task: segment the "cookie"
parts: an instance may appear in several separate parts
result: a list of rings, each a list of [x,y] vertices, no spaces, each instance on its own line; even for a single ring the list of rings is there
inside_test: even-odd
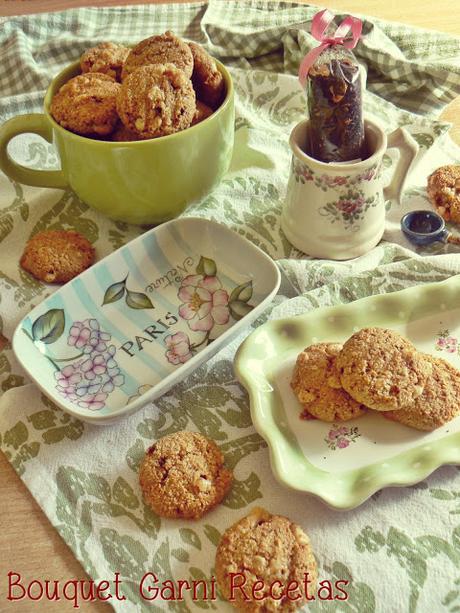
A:
[[[52,230],[47,230],[34,235],[27,243],[20,261],[22,268],[38,279],[47,283],[65,283],[79,274],[93,264],[95,256],[95,250],[87,239],[76,231]]]
[[[336,360],[336,365],[340,372],[340,379],[342,386],[354,399],[370,408],[380,411],[398,410],[406,406],[422,394],[427,379],[433,367],[423,354],[418,353],[414,345],[394,331],[375,327],[362,329],[351,336],[345,343]]]
[[[225,84],[224,79],[218,68],[214,59],[206,52],[202,46],[193,42],[188,43],[193,57],[193,68],[192,81],[198,98],[214,110],[220,105],[224,97],[225,91]]]
[[[233,477],[232,472],[225,467],[223,455],[215,443],[198,433],[182,431],[161,438],[148,449],[140,467],[139,479],[145,502],[160,516],[169,518],[198,519],[223,500],[230,488]]]
[[[113,132],[110,136],[110,140],[117,142],[129,142],[139,140],[139,136],[128,128],[120,121]]]
[[[342,348],[342,344],[334,343],[319,343],[307,347],[297,358],[291,382],[291,386],[296,396],[304,408],[300,418],[307,419],[316,418],[326,422],[343,421],[356,418],[366,413],[366,407],[352,398],[341,386],[339,373],[336,367],[336,358]]]
[[[66,82],[52,99],[50,110],[53,117],[64,128],[81,135],[94,135],[105,136],[112,132],[118,120],[118,116],[116,108],[116,98],[121,86],[111,77],[105,74],[89,72],[75,77]]]
[[[170,30],[164,33],[164,34],[150,37],[139,42],[136,46],[132,48],[124,64],[122,72],[122,81],[124,81],[133,71],[142,66],[161,64],[172,64],[183,71],[188,78],[191,78],[193,70],[193,56],[191,51],[187,44],[179,38],[174,35]]]
[[[447,165],[439,168],[428,177],[427,192],[430,199],[439,214],[447,221],[451,221],[455,223],[460,223],[460,165]]]
[[[234,607],[241,611],[265,613],[271,611],[285,612],[297,610],[306,602],[304,585],[306,573],[308,573],[308,593],[314,595],[317,578],[317,566],[309,539],[302,528],[283,516],[273,515],[260,508],[254,508],[249,515],[238,521],[225,531],[217,548],[215,566],[217,583],[224,598],[230,601]],[[294,587],[293,581],[298,581],[298,589],[290,589],[288,598],[285,589],[289,583]],[[242,585],[244,580],[244,593],[250,597],[246,601],[241,589],[231,589],[235,585]],[[251,598],[253,586],[258,600]]]
[[[422,394],[402,410],[383,413],[384,417],[419,430],[431,431],[445,424],[460,414],[460,371],[444,360],[426,354],[425,359],[432,364],[432,373],[426,382]]]
[[[336,366],[336,358],[342,348],[341,343],[330,343],[324,342],[311,345],[299,354],[296,361],[291,384],[300,402],[308,402],[312,400],[309,389],[316,389],[325,385],[337,389],[341,389],[340,374]]]
[[[196,111],[195,94],[191,82],[185,75],[183,71],[171,64],[143,66],[134,71],[123,81],[117,100],[117,107],[119,115],[124,125],[141,138],[149,138],[167,135],[180,131],[190,126]]]
[[[196,102],[196,109],[195,114],[192,121],[192,125],[199,123],[208,117],[213,114],[213,110],[209,107],[200,101],[198,99]]]
[[[325,386],[323,389],[317,390],[314,400],[303,404],[303,409],[300,414],[300,418],[305,420],[318,419],[325,422],[329,422],[346,421],[357,418],[363,415],[367,412],[367,407],[353,399],[344,389],[335,389]]]
[[[82,73],[94,72],[107,74],[117,81],[121,81],[121,72],[125,61],[130,51],[130,49],[121,45],[115,44],[111,42],[103,42],[98,45],[89,49],[83,53],[80,59],[80,65]]]

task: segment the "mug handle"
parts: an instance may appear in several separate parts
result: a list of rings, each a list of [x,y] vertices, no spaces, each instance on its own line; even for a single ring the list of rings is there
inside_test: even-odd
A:
[[[20,183],[33,186],[65,189],[69,185],[62,170],[40,170],[28,168],[14,161],[9,155],[7,149],[8,144],[13,137],[25,133],[33,133],[37,134],[52,144],[52,129],[44,114],[36,113],[17,116],[4,123],[0,128],[0,169],[8,176],[12,179]]]
[[[415,158],[419,150],[418,144],[408,132],[403,128],[398,128],[388,136],[388,141],[387,148],[397,148],[400,152],[400,157],[391,181],[388,186],[384,188],[383,192],[385,200],[395,199],[400,205],[402,192],[405,180]]]

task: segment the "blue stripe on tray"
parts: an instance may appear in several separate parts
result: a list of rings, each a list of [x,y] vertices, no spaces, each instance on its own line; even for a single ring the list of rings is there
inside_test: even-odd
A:
[[[84,283],[80,279],[76,279],[72,285],[76,297],[89,313],[98,314],[94,316],[101,322],[101,328],[110,332],[117,340],[121,345],[129,339],[114,324],[114,323],[105,316],[100,306],[96,304],[90,295]],[[168,370],[157,362],[152,356],[143,352],[139,352],[134,355],[143,362],[149,369],[153,369],[161,376],[167,376]],[[111,284],[113,280],[105,265],[100,265],[95,272],[95,276],[98,280],[100,287],[105,287],[108,280]],[[133,378],[123,369],[125,376],[130,379],[130,383],[135,380],[137,386],[146,383],[146,381],[140,381]],[[103,274],[104,281],[101,284],[101,273],[105,268],[105,274]]]
[[[171,225],[167,227],[172,238],[181,250],[186,254],[191,254],[195,255],[196,252],[181,235],[177,228]],[[217,270],[217,275],[223,286],[227,291],[228,291],[229,295],[232,290],[237,284],[233,278],[227,276],[222,270],[219,270],[219,262],[216,262]],[[214,254],[199,253],[200,256],[209,257]]]
[[[129,250],[124,250],[122,255],[129,269],[130,277],[135,279],[140,288],[144,289],[155,279],[149,280],[144,276],[132,254]],[[179,306],[177,302],[173,303],[168,300],[163,293],[156,291],[148,293],[149,298],[152,298],[152,302],[161,305],[166,311],[170,311],[172,313],[176,313]],[[163,276],[173,265],[165,258],[163,253],[161,259],[168,262],[166,270],[159,270],[155,263],[157,257],[155,252],[155,260],[152,258],[150,253],[145,249],[149,259],[149,262],[155,267],[156,271],[155,278]],[[141,291],[139,288],[134,291]],[[155,248],[159,251],[158,247]]]
[[[158,276],[161,277],[165,275],[169,270],[176,267],[174,263],[170,261],[163,251],[158,242],[157,234],[146,235],[142,240],[142,244],[148,257],[155,265],[158,272]],[[174,305],[169,302],[169,308],[173,313],[177,310],[179,305],[177,303]],[[155,296],[160,294],[160,292],[156,292]]]
[[[128,307],[124,300],[119,302],[118,315],[129,322],[133,326],[133,320],[128,316],[135,313],[135,325],[139,328],[138,335],[142,336],[142,330],[156,321],[150,316],[141,310],[133,310]],[[108,286],[123,279],[126,273],[115,279],[105,263],[101,263],[101,265],[94,271],[94,275],[101,290],[101,304],[103,295]],[[170,371],[159,361],[152,355],[141,351],[134,354],[141,359],[144,363],[148,365],[150,369],[153,367],[157,374],[162,377],[167,375]],[[113,329],[113,324],[110,320],[109,326]],[[133,291],[139,291],[139,288],[133,288]],[[124,335],[124,340],[131,340]],[[102,314],[103,307],[98,310]]]

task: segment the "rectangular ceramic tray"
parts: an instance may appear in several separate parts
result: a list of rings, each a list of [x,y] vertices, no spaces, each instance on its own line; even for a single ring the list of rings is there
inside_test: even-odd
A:
[[[258,248],[231,230],[217,223],[197,218],[185,218],[171,221],[147,232],[102,260],[58,290],[30,312],[18,325],[13,338],[13,349],[19,361],[44,393],[65,411],[85,421],[102,424],[127,415],[162,394],[214,353],[261,312],[277,292],[280,282],[280,274],[274,262]]]
[[[315,342],[328,341],[343,342],[356,330],[370,326],[386,327],[396,330],[412,341],[419,350],[444,358],[460,369],[460,275],[443,282],[430,284],[384,295],[377,295],[344,305],[318,309],[302,315],[268,322],[253,332],[240,347],[235,359],[236,375],[249,392],[252,418],[257,431],[268,441],[273,473],[284,484],[295,489],[314,494],[335,508],[346,509],[356,507],[381,488],[392,485],[408,485],[420,481],[442,464],[460,464],[460,416],[432,433],[418,431],[385,419],[376,412],[370,412],[356,420],[332,424],[319,421],[303,421],[298,417],[302,409],[289,385],[296,357],[305,347]]]

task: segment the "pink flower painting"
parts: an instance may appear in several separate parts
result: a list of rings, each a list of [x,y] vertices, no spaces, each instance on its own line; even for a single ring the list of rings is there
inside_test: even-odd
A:
[[[343,176],[336,176],[322,175],[324,176],[320,177],[320,181],[328,187],[333,187],[346,185],[348,180],[347,177]]]
[[[458,339],[450,334],[448,330],[443,330],[437,334],[437,338],[435,342],[435,348],[437,351],[441,351],[449,353],[456,353],[460,354],[460,348],[458,343]]]
[[[56,389],[63,398],[83,408],[91,410],[99,410],[103,408],[110,393],[124,384],[125,378],[114,358],[116,351],[115,345],[106,345],[111,338],[110,334],[100,330],[99,322],[94,319],[88,319],[82,322],[78,321],[73,322],[69,330],[66,344],[80,350],[73,363],[59,369],[58,364],[61,360],[57,358],[51,358],[58,369],[55,373]],[[63,358],[67,361],[72,358]]]
[[[359,179],[361,180],[368,181],[372,180],[377,173],[376,172],[376,168],[374,167],[369,169],[368,169],[360,175]]]
[[[78,403],[79,406],[90,410],[98,410],[104,408],[106,399],[107,399],[108,395],[107,393],[98,392],[92,395],[90,394],[83,397]]]
[[[166,336],[164,340],[167,348],[166,356],[169,362],[175,365],[185,363],[193,356],[190,345],[190,340],[184,332],[178,332],[174,334]]]
[[[326,437],[324,440],[328,448],[333,451],[349,447],[350,443],[355,442],[361,435],[357,427],[338,426],[337,424],[333,424]]]
[[[337,208],[341,211],[346,214],[353,215],[361,211],[365,203],[365,201],[363,197],[360,196],[352,200],[346,200],[348,199],[340,200],[337,204]]]
[[[230,294],[223,287],[218,275],[215,261],[202,255],[193,275],[189,274],[182,279],[177,295],[181,303],[178,309],[181,324],[186,323],[189,330],[196,334],[191,334],[181,331],[169,335],[164,338],[166,347],[165,356],[169,363],[175,365],[180,365],[191,359],[198,351],[212,343],[221,331],[215,331],[215,326],[224,326],[232,319],[239,320],[254,308],[249,302],[253,293],[252,280],[247,281],[233,288]]]
[[[366,197],[362,189],[348,189],[346,193],[341,193],[338,199],[319,208],[319,214],[330,217],[332,223],[341,222],[346,229],[351,229],[354,231],[359,230],[360,224],[364,219],[368,210],[377,206],[379,200],[377,196]]]
[[[187,321],[189,326],[192,331],[208,332],[216,325],[223,325],[227,323],[230,316],[230,312],[228,304],[229,300],[228,293],[223,289],[220,280],[215,276],[206,276],[197,274],[185,277],[182,282],[178,295],[183,304],[179,308],[179,316]]]
[[[115,359],[116,349],[115,345],[107,345],[111,338],[111,334],[100,329],[99,321],[91,317],[82,321],[71,321],[67,334],[66,345],[79,352],[72,355],[59,357],[53,352],[43,354],[55,369],[54,375],[56,391],[66,400],[83,408],[91,410],[99,410],[105,407],[108,395],[118,387],[122,387],[125,382],[125,377]],[[49,346],[59,340],[65,332],[66,320],[64,309],[50,309],[35,319],[30,330],[22,328],[27,337],[34,342],[38,340]]]
[[[297,160],[294,160],[293,165],[294,176],[296,181],[303,184],[307,181],[314,181],[314,175],[312,171],[308,166]]]

